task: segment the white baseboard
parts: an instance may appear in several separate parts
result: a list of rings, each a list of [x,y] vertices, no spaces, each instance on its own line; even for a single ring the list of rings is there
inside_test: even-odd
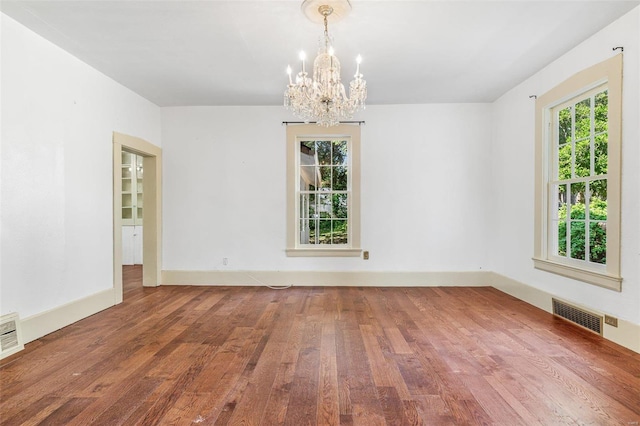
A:
[[[251,286],[267,285],[272,286],[333,286],[384,287],[407,287],[422,286],[426,287],[445,286],[490,286],[491,274],[487,271],[455,272],[409,272],[331,271],[188,271],[164,270],[162,274],[162,285],[198,285]]]
[[[114,305],[114,290],[111,288],[78,300],[73,301],[49,310],[26,318],[21,321],[23,339],[25,343],[28,343],[80,320]]]
[[[491,282],[493,287],[526,302],[550,313],[553,313],[552,304],[552,298],[558,296],[530,286],[497,273],[492,272]],[[622,319],[618,319],[618,327],[614,327],[607,324],[603,324],[603,337],[640,354],[640,325],[632,323]],[[589,306],[583,306],[585,309],[604,316],[606,313]],[[562,298],[563,300],[573,303],[572,301]]]
[[[316,271],[162,271],[162,285],[203,285],[256,286],[260,285],[281,286],[293,285],[300,286],[419,287],[435,287],[458,286],[472,287],[481,286],[491,286],[548,312],[552,312],[552,299],[554,295],[535,288],[497,273],[486,271],[456,272],[382,272],[348,271],[338,272]],[[109,289],[26,318],[21,321],[23,341],[27,343],[114,305],[114,289]],[[603,337],[640,354],[640,325],[619,319],[617,328],[604,324]],[[585,307],[595,313],[606,314],[590,307]]]

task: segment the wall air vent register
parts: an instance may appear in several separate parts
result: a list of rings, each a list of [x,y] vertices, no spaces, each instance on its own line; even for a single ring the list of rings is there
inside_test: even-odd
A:
[[[597,334],[602,335],[603,325],[603,317],[593,313],[554,298],[552,299],[553,307],[553,314],[571,322]]]
[[[13,313],[0,317],[0,359],[4,358],[21,350],[25,348],[24,347],[22,340],[19,317],[17,313]]]

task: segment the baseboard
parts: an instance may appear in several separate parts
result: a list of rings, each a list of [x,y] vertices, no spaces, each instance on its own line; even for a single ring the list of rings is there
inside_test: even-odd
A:
[[[492,271],[490,279],[493,287],[528,303],[546,311],[552,314],[552,298],[558,296],[530,286]],[[618,319],[618,327],[614,327],[607,324],[603,325],[603,337],[640,354],[640,325],[632,323],[622,319]],[[590,311],[604,316],[606,313],[594,308],[587,306],[582,306]],[[568,302],[572,301],[562,298]]]
[[[352,271],[331,272],[323,271],[162,271],[162,285],[204,285],[257,286],[261,285],[280,286],[321,286],[402,287],[491,286],[550,313],[552,312],[552,298],[557,296],[527,285],[518,281],[494,272],[484,271],[456,272],[386,272]],[[96,313],[114,305],[114,289],[109,289],[26,318],[21,321],[23,341],[27,343]],[[640,325],[619,318],[617,328],[604,324],[603,337],[640,354]],[[584,307],[594,312],[604,315],[605,313],[590,307]]]
[[[162,272],[162,285],[208,285],[253,286],[265,285],[274,286],[349,286],[370,287],[461,286],[490,286],[491,274],[486,271],[456,272],[392,272],[358,271],[205,271],[188,271],[166,270]]]
[[[111,288],[75,301],[70,302],[52,309],[26,318],[21,321],[23,339],[25,343],[33,341],[52,332],[62,328],[114,305],[114,290]]]

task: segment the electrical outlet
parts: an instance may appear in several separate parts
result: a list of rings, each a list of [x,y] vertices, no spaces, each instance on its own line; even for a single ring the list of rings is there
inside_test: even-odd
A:
[[[369,260],[369,251],[363,251],[363,259],[365,260]]]
[[[224,264],[225,266],[228,265],[228,257],[227,259],[226,257],[222,259],[223,266]]]
[[[605,323],[614,327],[618,327],[618,319],[614,317],[607,315],[605,315]]]

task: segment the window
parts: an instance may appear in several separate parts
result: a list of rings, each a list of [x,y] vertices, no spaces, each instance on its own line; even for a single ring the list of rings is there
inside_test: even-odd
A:
[[[618,55],[577,74],[539,98],[536,103],[536,235],[534,262],[536,268],[620,291],[620,204],[621,96],[622,56]]]
[[[312,124],[305,125],[288,125],[287,133],[287,256],[360,256],[360,166],[359,162],[360,150],[360,127],[352,125],[342,125],[329,128],[322,128]]]

